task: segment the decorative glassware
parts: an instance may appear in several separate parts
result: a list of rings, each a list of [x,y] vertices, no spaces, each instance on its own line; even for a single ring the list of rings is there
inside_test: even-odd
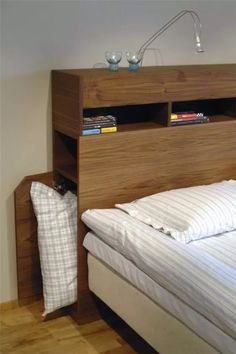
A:
[[[126,52],[127,62],[128,60],[129,65],[128,70],[131,71],[137,71],[139,69],[139,65],[143,57],[143,52]]]
[[[106,51],[105,53],[105,57],[107,61],[109,64],[109,69],[113,71],[117,71],[118,69],[118,65],[122,58],[122,52],[120,51]]]

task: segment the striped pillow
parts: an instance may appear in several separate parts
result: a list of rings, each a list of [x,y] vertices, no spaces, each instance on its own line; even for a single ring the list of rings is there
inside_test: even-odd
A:
[[[120,204],[116,204],[116,207],[121,209],[126,212],[131,216],[171,236],[177,240],[185,243],[236,229],[236,181],[231,180],[207,185],[177,189],[155,194],[135,201],[130,203]]]

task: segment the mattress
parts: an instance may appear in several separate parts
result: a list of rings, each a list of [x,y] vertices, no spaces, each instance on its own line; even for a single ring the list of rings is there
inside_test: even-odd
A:
[[[89,232],[86,236],[84,241],[84,245],[89,252],[104,262],[144,293],[151,299],[173,315],[190,328],[201,337],[222,353],[235,354],[236,343],[234,339],[229,336],[211,322],[204,317],[174,295],[155,282],[146,274],[137,267],[130,261],[105,243],[93,233]],[[199,247],[204,249],[208,247],[208,241],[206,246],[203,242]],[[234,235],[226,235],[226,238],[232,237]]]

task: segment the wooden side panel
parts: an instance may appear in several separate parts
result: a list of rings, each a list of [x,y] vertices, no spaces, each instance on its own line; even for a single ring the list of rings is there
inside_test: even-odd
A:
[[[52,187],[52,173],[41,174],[25,177],[15,190],[15,214],[16,236],[17,264],[18,286],[18,297],[20,302],[23,303],[28,302],[42,295],[42,282],[39,257],[37,239],[37,221],[34,214],[30,196],[31,183],[34,181],[39,181]]]
[[[74,137],[78,135],[80,131],[80,125],[82,114],[82,95],[83,91],[81,87],[81,81],[79,76],[67,74],[59,71],[52,71],[52,111],[53,125],[55,129],[69,135],[70,136]]]

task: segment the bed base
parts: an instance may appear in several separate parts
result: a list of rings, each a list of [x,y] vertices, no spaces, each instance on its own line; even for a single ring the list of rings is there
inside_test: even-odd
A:
[[[89,253],[88,255],[89,283],[90,290],[97,296],[117,314],[133,329],[143,338],[156,350],[163,354],[187,354],[191,353],[198,354],[218,354],[220,353],[169,313],[155,303],[145,295],[108,266]]]

